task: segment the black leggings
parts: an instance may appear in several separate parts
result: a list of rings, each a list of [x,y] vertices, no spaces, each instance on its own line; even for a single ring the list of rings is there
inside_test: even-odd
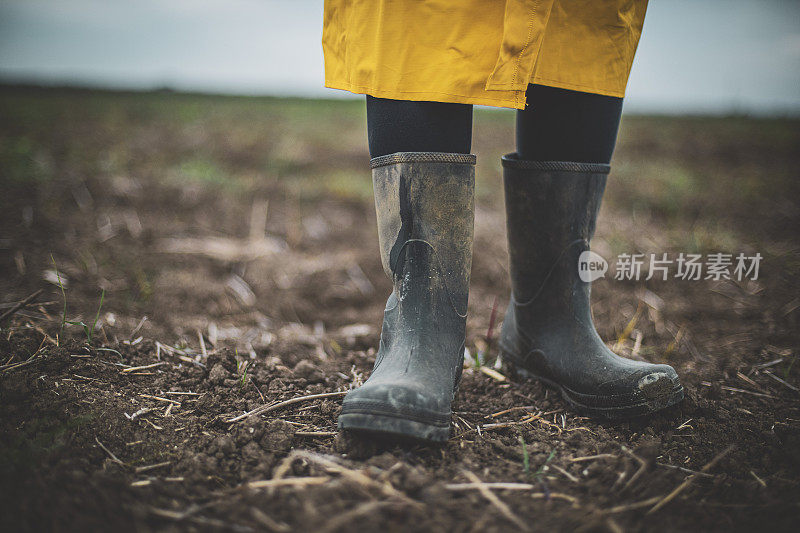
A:
[[[609,163],[614,149],[622,107],[622,99],[537,85],[529,85],[526,94],[528,106],[524,111],[518,111],[516,118],[516,149],[521,159],[544,161],[569,161],[599,163]],[[462,104],[390,100],[367,96],[368,139],[371,158],[398,152],[422,151],[459,153],[470,153],[472,130],[472,105]]]

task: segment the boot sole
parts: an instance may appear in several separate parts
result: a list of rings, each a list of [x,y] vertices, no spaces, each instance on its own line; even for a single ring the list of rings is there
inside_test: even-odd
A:
[[[679,403],[684,397],[684,390],[681,384],[675,387],[665,395],[632,403],[627,403],[614,405],[614,396],[592,396],[578,393],[556,382],[538,375],[516,364],[512,355],[503,350],[501,354],[506,364],[510,365],[516,373],[522,377],[539,381],[550,387],[560,391],[563,398],[575,409],[591,416],[603,417],[610,420],[622,420],[645,416]],[[587,402],[591,397],[596,399]],[[581,397],[583,401],[576,398]]]
[[[389,415],[361,412],[353,412],[339,415],[338,424],[338,429],[343,430],[374,434],[400,436],[430,442],[444,442],[448,440],[450,433],[450,425],[442,426]]]

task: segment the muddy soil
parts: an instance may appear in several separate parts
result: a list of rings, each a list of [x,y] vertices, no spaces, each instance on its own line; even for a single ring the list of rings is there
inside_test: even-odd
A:
[[[800,511],[800,374],[797,367],[799,284],[797,165],[798,122],[775,120],[626,117],[594,248],[607,258],[623,252],[760,252],[764,257],[758,281],[597,281],[592,306],[599,333],[624,356],[675,365],[687,389],[684,402],[649,419],[613,423],[580,416],[553,391],[496,365],[496,338],[508,295],[504,222],[496,156],[511,147],[513,115],[481,112],[476,117],[475,147],[479,156],[476,242],[467,343],[471,357],[455,402],[451,440],[441,446],[361,438],[335,430],[342,394],[367,379],[374,360],[383,303],[391,288],[380,267],[360,104],[153,94],[124,94],[3,88],[0,92],[0,161],[4,192],[0,213],[0,315],[40,289],[41,293],[0,321],[0,528],[5,531],[265,531],[753,530],[795,530]]]

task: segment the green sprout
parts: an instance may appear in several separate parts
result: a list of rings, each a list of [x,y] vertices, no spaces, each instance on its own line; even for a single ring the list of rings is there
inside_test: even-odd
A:
[[[548,464],[552,460],[556,453],[554,448],[550,453],[548,457],[545,461],[537,470],[533,475],[535,479],[539,479],[543,473]]]
[[[527,475],[539,480],[549,463],[554,457],[556,453],[555,449],[552,450],[547,458],[541,466],[532,475],[530,471],[530,457],[526,443],[520,434],[519,439],[522,449],[522,454],[523,472]]]
[[[105,292],[103,288],[101,295],[100,301],[94,321],[91,326],[88,325],[82,321],[71,321],[65,322],[71,325],[80,325],[83,329],[86,336],[89,344],[91,344],[93,340],[93,335],[97,324],[99,320],[99,316],[104,300],[104,296]]]
[[[526,444],[522,436],[520,434],[519,439],[522,447],[523,459],[523,472],[528,476],[530,469],[530,464],[529,455]]]
[[[234,347],[235,354],[237,358],[237,372],[242,372],[242,376],[240,382],[240,386],[242,389],[246,386],[248,365],[248,361],[240,362],[238,359],[238,350]]]
[[[67,324],[72,325],[80,325],[83,329],[89,344],[91,344],[96,327],[98,322],[101,309],[104,302],[105,290],[102,289],[99,305],[93,322],[91,326],[87,325],[82,321],[67,321],[66,317],[67,313],[67,300],[65,291],[55,259],[51,253],[50,255],[56,275],[59,288],[62,294],[63,304],[60,327],[57,339],[59,343],[64,329]]]

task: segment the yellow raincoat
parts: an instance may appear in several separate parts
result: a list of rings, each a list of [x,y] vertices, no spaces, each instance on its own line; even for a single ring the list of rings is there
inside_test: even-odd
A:
[[[644,20],[648,0],[325,0],[323,42],[326,87],[391,99],[464,103],[524,109],[525,91],[529,83],[619,97],[623,96]]]

